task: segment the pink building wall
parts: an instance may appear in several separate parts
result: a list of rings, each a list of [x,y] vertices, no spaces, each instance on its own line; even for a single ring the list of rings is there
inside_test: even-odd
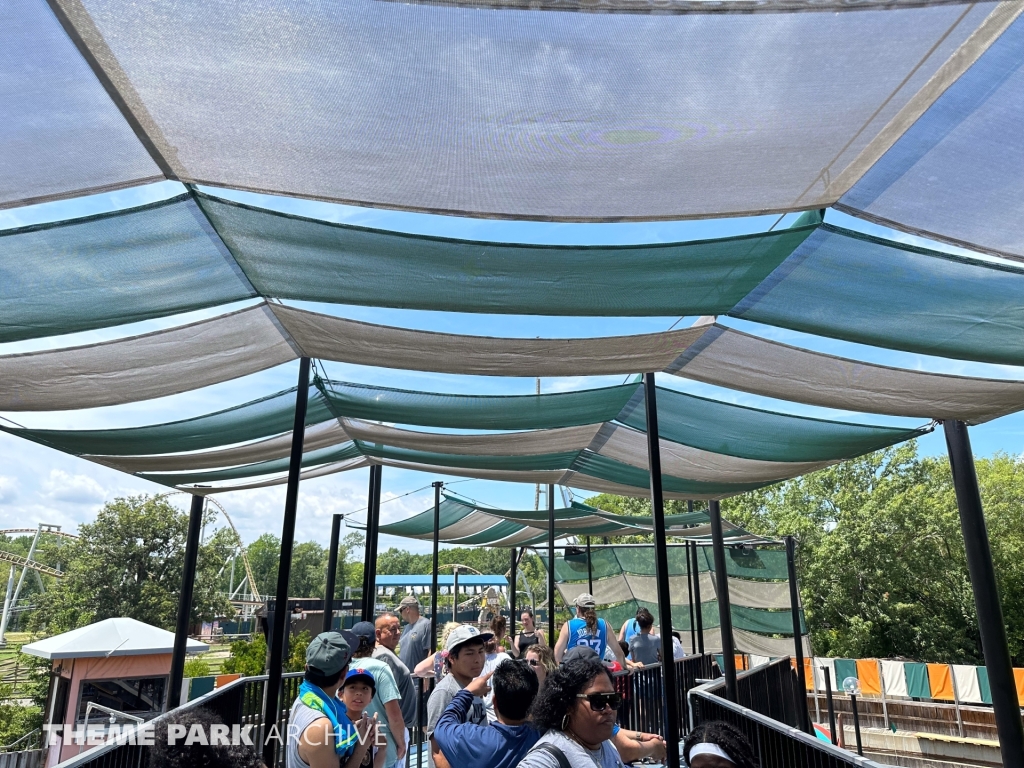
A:
[[[77,715],[82,681],[118,678],[156,677],[170,675],[171,653],[98,658],[63,659],[52,662],[54,672],[69,680],[68,699],[62,733],[73,731]],[[46,764],[48,768],[89,749],[89,745],[79,746],[69,737],[58,739],[56,744],[49,749]]]

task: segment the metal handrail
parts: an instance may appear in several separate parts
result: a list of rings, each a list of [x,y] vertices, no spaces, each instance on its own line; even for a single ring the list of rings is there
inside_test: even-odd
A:
[[[805,747],[822,753],[838,762],[870,768],[886,768],[884,765],[855,754],[767,716],[718,696],[715,692],[724,689],[725,685],[724,679],[719,679],[689,690],[691,729],[696,726],[695,714],[699,709],[699,704],[695,704],[695,699],[703,699],[716,706],[732,712],[738,717],[772,731]],[[782,663],[778,661],[761,665],[738,675],[738,679],[749,677],[773,664]],[[783,663],[789,664],[788,656]]]
[[[23,751],[21,750],[14,750],[13,748],[35,736],[41,736],[42,732],[42,728],[38,728],[31,731],[9,744],[5,745],[0,745],[0,753],[16,751]]]

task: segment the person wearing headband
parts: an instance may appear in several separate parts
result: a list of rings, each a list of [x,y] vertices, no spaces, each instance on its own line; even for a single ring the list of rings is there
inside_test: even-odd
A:
[[[683,753],[685,764],[691,768],[759,768],[759,763],[747,739],[737,728],[724,721],[709,721],[698,725],[687,737],[684,743]]]

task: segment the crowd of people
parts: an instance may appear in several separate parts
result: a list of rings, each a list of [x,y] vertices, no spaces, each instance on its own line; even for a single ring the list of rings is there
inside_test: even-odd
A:
[[[620,728],[618,713],[624,699],[614,684],[613,671],[657,663],[661,640],[652,634],[653,616],[644,608],[615,636],[605,620],[597,617],[593,597],[585,594],[575,600],[576,616],[563,626],[554,649],[548,647],[529,610],[521,612],[522,632],[510,639],[504,617],[496,617],[485,631],[468,624],[447,623],[437,652],[431,653],[431,627],[415,597],[405,597],[398,606],[398,616],[389,613],[346,630],[319,634],[307,647],[305,672],[290,713],[285,756],[285,768],[405,768],[413,725],[424,712],[425,762],[430,768],[615,768],[642,760],[664,762],[667,746],[661,735]],[[684,759],[691,768],[756,767],[756,761],[741,734],[726,723],[710,723],[692,731],[684,745]],[[173,749],[161,758],[166,764],[187,765]],[[425,678],[424,699],[418,700],[415,676]]]

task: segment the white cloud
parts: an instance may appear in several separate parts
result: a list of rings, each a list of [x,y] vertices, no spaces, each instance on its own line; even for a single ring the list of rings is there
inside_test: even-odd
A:
[[[43,496],[51,500],[82,504],[101,503],[107,499],[109,493],[95,479],[83,474],[72,475],[60,469],[51,469],[48,478],[42,482]]]
[[[0,475],[0,504],[9,503],[17,498],[19,484],[16,478],[4,475]]]

